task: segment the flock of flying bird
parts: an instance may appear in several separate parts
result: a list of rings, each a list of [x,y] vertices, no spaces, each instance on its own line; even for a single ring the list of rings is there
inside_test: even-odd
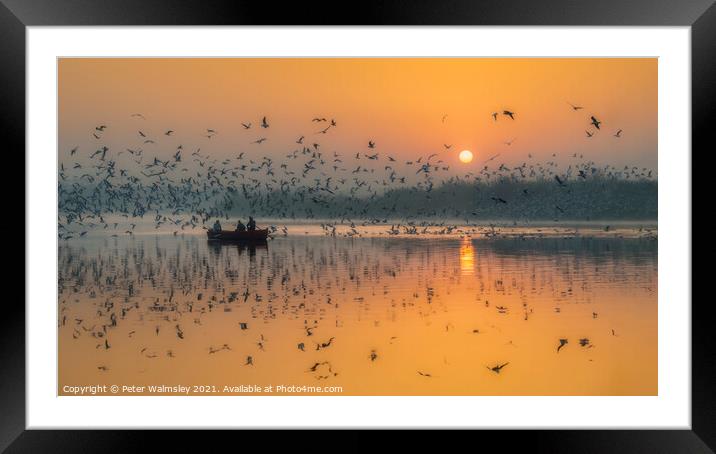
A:
[[[593,178],[630,179],[652,179],[652,171],[645,168],[601,166],[592,161],[578,161],[561,170],[556,161],[534,162],[530,154],[524,164],[509,167],[503,163],[490,167],[502,153],[496,153],[480,163],[479,170],[455,176],[445,158],[454,146],[445,143],[440,151],[415,159],[399,161],[370,137],[357,152],[324,151],[321,143],[302,134],[295,139],[295,147],[278,161],[270,154],[255,153],[270,140],[271,121],[264,115],[256,127],[251,121],[240,122],[240,128],[247,134],[258,128],[263,134],[246,139],[255,150],[239,152],[219,160],[197,148],[190,152],[181,144],[171,151],[152,151],[162,137],[176,136],[176,130],[167,129],[158,134],[149,134],[143,114],[135,113],[130,117],[137,122],[137,144],[115,152],[102,142],[112,129],[103,123],[92,130],[93,150],[80,159],[80,146],[74,148],[59,162],[59,236],[62,241],[85,236],[89,230],[114,230],[132,236],[140,218],[151,218],[156,229],[167,227],[176,233],[201,228],[216,218],[230,219],[238,210],[246,215],[259,212],[276,219],[316,219],[330,210],[332,221],[320,224],[327,234],[336,233],[336,222],[352,226],[347,236],[359,234],[353,221],[360,220],[365,224],[384,224],[395,217],[404,221],[391,227],[389,233],[421,233],[416,224],[401,212],[401,200],[386,195],[420,196],[425,203],[419,217],[465,216],[458,208],[430,206],[431,193],[441,184],[511,181],[546,181],[558,188]],[[74,339],[89,335],[95,340],[97,349],[111,350],[110,334],[121,322],[136,314],[135,320],[155,322],[155,336],[169,332],[179,343],[188,334],[187,324],[201,325],[205,315],[218,310],[230,312],[233,304],[250,303],[251,318],[267,321],[282,315],[303,319],[303,339],[295,345],[299,352],[329,350],[337,340],[333,337],[322,338],[314,335],[330,309],[339,306],[329,291],[344,292],[348,286],[360,287],[362,278],[381,281],[377,267],[370,276],[362,276],[357,266],[348,275],[348,282],[337,279],[327,289],[315,278],[330,267],[325,263],[301,263],[288,267],[266,267],[263,291],[248,288],[248,276],[210,283],[214,293],[207,297],[198,282],[226,274],[216,272],[217,264],[190,265],[180,260],[148,259],[142,249],[127,249],[122,256],[102,255],[77,260],[68,250],[60,251],[60,327],[70,327]],[[93,314],[80,317],[72,314],[72,299],[79,295],[102,296],[95,305]],[[330,361],[320,359],[306,368],[318,381],[339,375]],[[335,133],[339,126],[335,119],[319,116],[312,118],[313,137]],[[254,343],[256,351],[246,354],[244,365],[256,366],[256,356],[269,342],[260,332]],[[491,114],[493,120],[519,121],[517,113],[506,109]],[[210,356],[232,351],[228,342],[206,348]],[[595,129],[586,131],[588,139],[602,129],[602,122],[591,114],[588,124]],[[157,350],[143,345],[138,354],[150,359],[161,356]],[[210,143],[220,132],[209,127],[200,134]],[[499,374],[510,362],[485,365],[492,373]],[[496,193],[489,198],[496,207],[510,203]],[[435,290],[428,285],[424,293],[426,304],[431,305]],[[367,356],[372,363],[381,357],[378,348],[372,348]],[[143,296],[143,287],[150,284],[159,296]],[[127,295],[119,299],[107,296],[118,289],[126,289]],[[251,321],[237,322],[239,331],[251,330]],[[559,339],[556,353],[566,346],[569,339]],[[583,348],[593,347],[588,338],[579,339]],[[417,302],[404,300],[393,305],[414,306]],[[432,379],[433,373],[418,369],[417,374]],[[527,321],[533,310],[524,305],[524,316]],[[367,304],[365,297],[354,297],[354,303]],[[496,306],[498,314],[508,313],[508,307]],[[445,226],[441,231],[452,233],[457,226]],[[243,291],[232,291],[234,285],[246,285]],[[173,359],[176,352],[167,349],[165,356]],[[392,277],[401,270],[393,263]],[[110,367],[102,363],[97,370],[107,371]],[[617,139],[622,135],[621,128],[612,135]],[[575,113],[583,107],[569,104]],[[315,292],[321,290],[321,301],[317,301]],[[426,307],[420,309],[421,314],[433,311]],[[309,270],[293,276],[301,268]],[[65,164],[66,157],[76,162]],[[504,143],[510,147],[515,138]]]
[[[453,152],[451,144],[444,144],[443,149],[425,156],[400,161],[388,152],[379,150],[379,144],[373,139],[366,140],[363,151],[344,153],[323,150],[320,140],[309,140],[303,135],[297,138],[294,149],[277,161],[274,153],[257,152],[270,137],[266,135],[246,140],[250,151],[243,150],[223,159],[217,159],[197,148],[190,152],[179,143],[173,151],[160,150],[159,137],[176,136],[176,131],[170,128],[153,135],[148,132],[144,115],[137,113],[130,116],[137,122],[136,145],[116,151],[101,143],[112,130],[107,124],[97,125],[91,133],[96,146],[84,157],[80,155],[80,147],[76,146],[60,161],[58,190],[60,218],[58,222],[60,239],[76,238],[93,229],[115,230],[121,234],[132,234],[139,218],[154,218],[155,228],[166,227],[178,233],[188,229],[201,228],[213,218],[229,219],[236,215],[258,214],[272,219],[333,219],[351,224],[354,219],[375,223],[386,223],[387,219],[480,218],[479,209],[433,202],[433,194],[456,184],[489,184],[501,181],[523,182],[536,181],[551,182],[562,189],[572,182],[600,178],[622,180],[652,179],[652,171],[645,168],[601,166],[592,161],[575,161],[584,157],[575,153],[570,157],[576,162],[561,170],[555,159],[536,163],[531,155],[519,166],[494,165],[501,152],[488,157],[474,170],[458,176],[445,158]],[[314,135],[334,134],[339,125],[335,119],[317,116],[310,120],[317,130]],[[209,142],[220,133],[216,129],[206,128],[201,135]],[[258,123],[258,129],[268,132],[273,126],[265,115]],[[509,201],[495,193],[490,199],[493,206],[507,205]],[[505,109],[501,114],[509,121],[518,121],[516,112]],[[240,128],[248,133],[257,127],[249,121],[240,123]],[[599,131],[602,122],[592,115],[589,122]],[[404,207],[411,204],[419,206],[411,213],[404,212]],[[120,222],[106,221],[108,215],[121,216]],[[557,206],[551,209],[564,214],[564,208]],[[570,104],[576,112],[583,107]],[[529,196],[528,189],[523,189],[523,196]],[[497,121],[498,111],[491,115]],[[621,137],[621,129],[614,136]]]

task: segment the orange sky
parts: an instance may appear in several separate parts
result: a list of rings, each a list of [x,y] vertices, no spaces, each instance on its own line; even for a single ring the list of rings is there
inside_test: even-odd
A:
[[[377,142],[376,150],[409,160],[444,150],[443,143],[455,146],[443,155],[447,163],[456,164],[458,151],[468,148],[477,154],[472,164],[456,166],[458,172],[477,169],[486,158],[500,152],[502,162],[522,163],[530,152],[536,159],[546,159],[556,152],[560,163],[567,164],[573,152],[603,164],[644,166],[657,169],[657,59],[482,59],[478,58],[292,59],[190,59],[60,59],[59,64],[59,130],[60,160],[66,159],[73,146],[88,151],[98,147],[91,134],[97,124],[109,125],[101,142],[116,150],[141,146],[145,151],[169,155],[181,144],[188,150],[199,147],[217,157],[234,156],[243,150],[248,155],[281,157],[296,148],[295,139],[304,134],[308,143],[319,142],[324,151],[365,152],[368,139]],[[315,116],[335,118],[339,126],[327,134],[314,134],[321,128],[310,120]],[[590,139],[586,138],[590,114],[603,121],[602,130]],[[506,109],[516,112],[515,122],[501,115],[495,123],[490,113]],[[153,145],[142,145],[139,129],[158,142]],[[209,127],[219,132],[211,141],[201,135]],[[270,129],[257,127],[265,114],[269,119]],[[244,131],[239,122],[253,122],[252,130]],[[261,136],[269,139],[261,145],[249,144]],[[567,102],[585,107],[575,113]],[[144,114],[146,121],[129,117],[134,113]],[[624,129],[620,140],[611,135],[618,129]],[[168,128],[177,132],[169,138],[163,134]],[[503,142],[514,139],[510,147]]]

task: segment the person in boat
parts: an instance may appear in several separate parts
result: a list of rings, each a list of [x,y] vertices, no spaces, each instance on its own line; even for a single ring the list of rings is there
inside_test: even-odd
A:
[[[217,219],[214,224],[213,227],[213,231],[217,233],[221,232],[221,226],[219,220]]]
[[[246,231],[246,226],[239,220],[237,224],[236,231],[238,232],[242,232]]]
[[[256,223],[254,219],[250,215],[247,225],[247,229],[250,231],[255,231],[256,229]]]

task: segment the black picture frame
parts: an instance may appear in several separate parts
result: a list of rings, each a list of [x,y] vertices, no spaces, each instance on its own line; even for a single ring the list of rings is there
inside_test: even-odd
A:
[[[154,25],[438,25],[627,26],[690,26],[692,42],[692,150],[682,150],[693,158],[699,148],[704,156],[710,154],[716,90],[716,10],[713,0],[668,1],[664,0],[601,0],[557,0],[538,2],[533,0],[449,1],[388,0],[377,2],[346,2],[342,4],[320,1],[279,4],[274,2],[235,0],[93,0],[0,0],[0,100],[2,104],[0,120],[6,157],[14,161],[5,167],[21,178],[27,171],[24,161],[25,137],[25,35],[27,26]],[[480,435],[480,446],[491,438],[499,441],[501,448],[522,445],[539,452],[712,452],[716,449],[716,349],[711,336],[715,319],[712,299],[693,298],[692,315],[692,430],[637,430],[519,431],[512,436],[484,430]],[[147,438],[161,439],[167,451],[179,445],[185,450],[196,437],[175,432],[168,436],[152,431],[91,431],[25,430],[25,309],[18,299],[4,303],[3,326],[0,332],[0,450],[11,452],[76,452],[80,451],[131,452],[143,447]],[[25,200],[16,196],[6,200],[12,213],[25,212]],[[19,228],[3,227],[5,238],[17,238]],[[696,283],[704,279],[709,270],[693,268]],[[709,253],[713,246],[709,245],[699,249]],[[16,274],[25,267],[14,266]],[[691,301],[669,302],[688,305]]]

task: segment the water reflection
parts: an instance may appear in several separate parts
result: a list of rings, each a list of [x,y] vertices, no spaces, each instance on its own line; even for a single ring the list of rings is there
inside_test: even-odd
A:
[[[656,394],[657,249],[655,239],[564,238],[471,240],[467,239],[282,237],[262,245],[212,243],[199,236],[157,236],[97,238],[63,242],[59,250],[59,370],[60,394],[63,384],[240,384],[341,385],[344,394],[477,395],[506,394]]]
[[[474,270],[475,261],[474,256],[475,255],[474,250],[473,243],[471,239],[466,237],[461,241],[460,250],[460,267],[462,275],[469,275],[473,274]]]
[[[208,247],[213,254],[220,254],[223,249],[236,251],[238,255],[247,254],[251,257],[255,257],[257,251],[263,251],[268,249],[268,241],[253,241],[249,242],[243,241],[207,241]]]

